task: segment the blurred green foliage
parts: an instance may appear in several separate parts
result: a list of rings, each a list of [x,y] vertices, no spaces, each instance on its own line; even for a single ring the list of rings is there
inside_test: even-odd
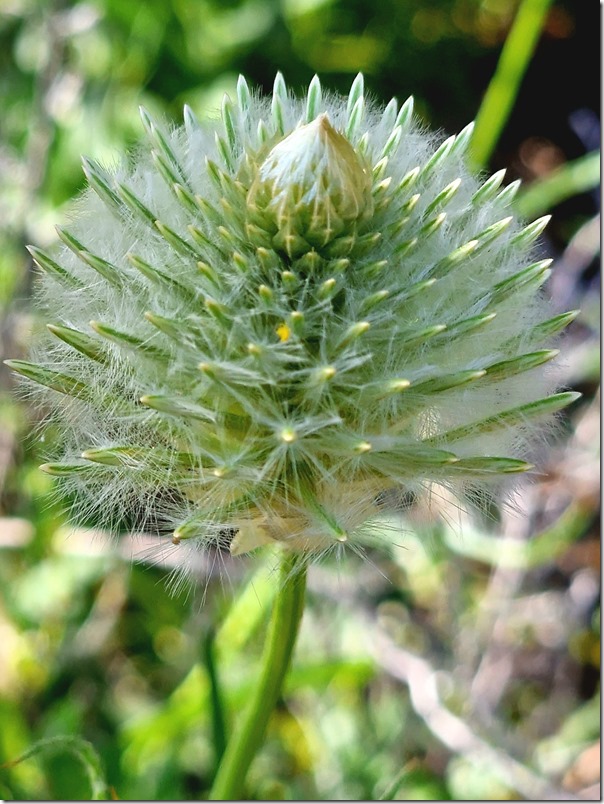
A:
[[[596,200],[592,194],[594,161],[567,164],[591,150],[599,100],[589,71],[597,68],[597,13],[586,4],[552,3],[543,34],[491,164],[509,167],[509,177],[537,180],[524,197],[524,212],[537,215],[556,204],[547,248],[560,260],[551,289],[557,308],[584,308],[567,339],[568,381],[584,392],[584,400],[564,419],[557,447],[532,487],[519,489],[520,518],[505,510],[480,523],[468,523],[447,503],[440,524],[420,509],[384,525],[383,539],[396,545],[314,567],[301,639],[285,694],[249,779],[250,797],[262,799],[507,799],[568,784],[571,765],[598,736],[599,617],[597,608],[598,556],[594,532],[597,500],[597,287],[594,282]],[[0,764],[0,796],[4,799],[81,799],[109,797],[158,800],[202,798],[209,788],[221,742],[217,697],[225,701],[228,726],[250,691],[274,584],[270,554],[239,562],[218,554],[201,563],[199,589],[170,596],[165,581],[173,555],[155,551],[155,561],[130,561],[148,542],[127,539],[117,548],[99,531],[69,528],[49,477],[36,470],[47,450],[36,424],[43,414],[14,399],[7,374],[3,372],[0,399]],[[344,93],[359,69],[378,101],[415,94],[419,111],[430,125],[456,131],[476,115],[517,8],[511,0],[206,0],[90,1],[6,0],[0,7],[0,301],[2,352],[19,358],[27,347],[33,277],[24,244],[47,244],[83,184],[81,153],[112,164],[140,138],[139,103],[178,122],[185,101],[201,115],[216,114],[223,91],[233,91],[239,71],[266,92],[280,68],[293,88],[304,86],[317,71],[325,86]],[[432,710],[418,699],[417,659],[437,691]],[[444,712],[470,731],[464,744],[433,725]],[[212,643],[216,666],[208,662],[207,645]]]

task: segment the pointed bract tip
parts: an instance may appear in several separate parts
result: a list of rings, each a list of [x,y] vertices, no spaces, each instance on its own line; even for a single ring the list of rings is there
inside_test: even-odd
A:
[[[325,132],[332,131],[333,129],[328,113],[324,112],[319,114],[315,120],[318,129]]]
[[[364,76],[362,72],[358,72],[353,81],[351,85],[349,96],[349,105],[351,106],[363,95],[364,91]]]
[[[289,427],[287,427],[282,429],[279,435],[282,441],[287,444],[291,444],[297,440],[297,435],[294,429]]]

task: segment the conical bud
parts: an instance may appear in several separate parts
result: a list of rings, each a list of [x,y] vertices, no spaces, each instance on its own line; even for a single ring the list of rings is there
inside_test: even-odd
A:
[[[260,167],[248,195],[248,209],[253,222],[270,230],[276,247],[291,256],[297,256],[313,248],[319,249],[343,234],[354,234],[357,224],[372,215],[371,177],[362,160],[348,140],[334,129],[326,114],[321,114],[311,123],[301,126],[273,147]]]

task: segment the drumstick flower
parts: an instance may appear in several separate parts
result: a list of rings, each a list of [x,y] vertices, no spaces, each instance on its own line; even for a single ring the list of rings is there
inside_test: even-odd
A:
[[[304,100],[295,100],[278,74],[271,99],[256,98],[241,77],[235,103],[225,96],[219,122],[200,124],[186,107],[184,127],[167,130],[141,111],[148,142],[125,164],[111,171],[84,159],[89,188],[78,202],[72,224],[58,230],[61,244],[48,253],[31,246],[31,253],[42,273],[37,299],[49,331],[35,346],[32,361],[7,361],[38,390],[63,435],[61,455],[41,468],[62,480],[82,508],[110,519],[127,511],[139,517],[138,524],[168,530],[186,560],[188,550],[226,543],[234,554],[279,541],[307,555],[359,540],[378,516],[384,495],[441,484],[461,493],[474,492],[531,467],[526,461],[536,422],[547,419],[574,399],[573,393],[553,393],[548,363],[556,354],[551,342],[575,314],[551,315],[539,290],[549,274],[550,260],[539,259],[533,248],[548,219],[525,225],[514,220],[510,208],[518,183],[503,187],[503,170],[485,180],[473,176],[465,164],[472,126],[441,142],[414,122],[412,100],[378,109],[365,101],[361,75],[354,81],[348,98],[324,96],[315,77]]]

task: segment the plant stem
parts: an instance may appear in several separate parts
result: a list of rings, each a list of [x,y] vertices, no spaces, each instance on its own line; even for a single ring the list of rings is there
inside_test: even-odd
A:
[[[521,82],[536,46],[552,0],[522,0],[510,31],[503,47],[495,73],[487,89],[476,118],[475,126],[470,149],[471,160],[475,168],[481,168],[486,165],[491,155],[508,118],[518,93]]]
[[[283,682],[288,669],[295,644],[303,611],[306,580],[306,567],[299,555],[284,550],[281,561],[279,584],[261,663],[261,675],[240,723],[230,739],[209,795],[209,800],[237,800],[241,799],[247,772],[255,755],[262,744],[270,717],[281,691]]]
[[[204,662],[210,686],[209,696],[210,700],[213,742],[215,754],[215,766],[218,767],[226,749],[226,732],[222,691],[216,669],[215,654],[215,634],[213,630],[209,630],[203,642],[202,649]]]
[[[541,179],[534,180],[515,200],[515,211],[523,217],[531,220],[545,213],[561,202],[571,197],[597,188],[600,181],[600,151],[592,151],[551,171],[548,175]]]

